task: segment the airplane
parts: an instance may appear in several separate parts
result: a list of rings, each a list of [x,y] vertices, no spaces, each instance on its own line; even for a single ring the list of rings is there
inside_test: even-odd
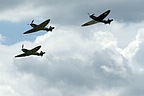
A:
[[[46,53],[42,51],[40,53],[36,52],[42,47],[40,45],[30,50],[24,48],[24,45],[22,45],[22,49],[21,49],[24,53],[14,56],[17,57],[24,57],[32,55],[41,56],[42,56]]]
[[[52,31],[55,27],[50,26],[48,29],[46,26],[50,21],[50,19],[48,19],[38,25],[33,23],[34,21],[33,19],[30,24],[27,25],[29,25],[33,28],[29,30],[23,33],[23,34],[27,34],[35,32],[42,30],[44,30],[48,32],[49,31],[51,31],[52,33]]]
[[[97,17],[93,15],[95,14],[90,15],[88,12],[89,17],[93,20],[91,20],[81,25],[83,28],[83,26],[87,26],[95,24],[101,22],[105,24],[109,24],[114,20],[112,19],[104,20],[104,19],[110,12],[110,10],[108,10],[106,11]]]

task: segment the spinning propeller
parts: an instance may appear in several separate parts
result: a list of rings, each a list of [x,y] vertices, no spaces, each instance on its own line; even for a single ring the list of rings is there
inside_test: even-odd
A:
[[[89,15],[91,14],[87,13],[89,16],[93,16],[95,14]]]
[[[24,48],[24,44],[22,44],[22,50]]]
[[[27,25],[29,25],[33,24],[34,20],[32,20],[30,24]]]

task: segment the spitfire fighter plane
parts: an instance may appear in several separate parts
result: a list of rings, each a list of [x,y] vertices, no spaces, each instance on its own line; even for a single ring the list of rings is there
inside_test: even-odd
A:
[[[23,49],[24,45],[22,45],[22,49],[21,50],[25,53],[20,54],[14,57],[23,57],[33,55],[40,56],[44,56],[42,55],[46,53],[42,51],[40,53],[36,52],[42,47],[40,46],[38,46],[30,50],[24,48]]]
[[[46,20],[38,25],[33,23],[34,21],[33,19],[31,23],[32,24],[28,24],[32,27],[33,27],[33,28],[23,33],[23,34],[27,34],[35,32],[42,30],[44,30],[48,32],[49,31],[51,31],[52,33],[52,31],[55,27],[50,26],[48,29],[46,26],[50,21],[50,19],[49,19],[47,20]]]
[[[110,12],[110,10],[107,10],[107,11],[98,16],[99,17],[94,16],[94,14],[90,15],[88,12],[89,17],[93,20],[91,20],[87,22],[80,26],[87,26],[95,24],[101,22],[105,24],[109,24],[114,20],[112,19],[104,20],[104,19]]]

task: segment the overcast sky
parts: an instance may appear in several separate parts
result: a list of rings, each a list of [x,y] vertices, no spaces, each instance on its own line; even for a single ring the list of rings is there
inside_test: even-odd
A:
[[[0,54],[0,96],[143,96],[144,94],[144,58],[144,9],[144,0],[100,0],[102,1],[94,0],[89,1],[75,0],[62,0],[64,1],[56,0],[13,0],[9,1],[5,0],[0,0]],[[93,13],[97,16],[107,10],[111,10],[111,13],[105,19],[115,19],[109,26],[101,23],[86,27],[81,27],[82,24],[90,20],[87,13]],[[51,19],[49,25],[57,27],[51,32],[53,33],[41,31],[36,33],[24,35],[23,32],[31,28],[28,24],[34,19],[34,23],[38,24],[47,19]],[[24,43],[24,47],[30,49],[41,44],[42,48],[38,51],[43,51],[47,53],[42,57],[33,56],[22,58],[14,58],[15,55],[22,53],[20,48]]]

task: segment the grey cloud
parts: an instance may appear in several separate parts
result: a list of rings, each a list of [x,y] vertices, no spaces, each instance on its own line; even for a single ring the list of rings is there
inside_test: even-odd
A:
[[[16,62],[16,67],[17,67],[19,71],[29,73],[31,73],[37,76],[45,79],[52,83],[59,83],[57,82],[63,81],[64,83],[76,86],[85,86],[89,87],[93,86],[93,83],[95,83],[95,77],[92,77],[91,75],[91,71],[89,67],[85,66],[82,65],[86,63],[78,59],[69,58],[62,59],[60,56],[59,59],[55,59],[55,57],[50,59],[49,59],[42,63],[42,62],[37,61],[37,63],[22,63]]]
[[[144,60],[142,59],[144,55],[143,53],[144,47],[144,42],[142,42],[139,46],[139,48],[133,58],[137,61],[136,62],[142,66],[143,66],[143,64]]]
[[[81,24],[79,23],[86,21],[84,20],[88,20],[88,17],[86,13],[95,13],[95,15],[99,15],[100,14],[104,11],[110,9],[111,11],[110,16],[109,14],[108,18],[112,18],[117,21],[130,22],[138,22],[142,21],[144,16],[143,11],[143,2],[142,0],[134,1],[126,1],[122,0],[118,1],[111,0],[113,1],[99,1],[95,0],[89,1],[83,1],[83,2],[79,0],[71,1],[62,1],[64,2],[58,1],[54,1],[49,3],[49,1],[43,0],[43,2],[45,2],[44,6],[49,5],[47,8],[51,8],[53,10],[49,10],[48,14],[49,16],[49,12],[52,18],[54,17],[55,20],[61,22],[61,23],[70,24],[70,23],[75,24]],[[60,20],[62,21],[59,21]]]
[[[110,9],[111,11],[110,16],[109,14],[108,18],[112,18],[117,21],[128,22],[138,22],[143,21],[144,14],[143,11],[143,2],[142,0],[134,1],[123,1],[125,0],[117,1],[113,1],[115,0],[109,1],[96,1],[98,0],[86,1],[77,0],[71,1],[65,1],[67,0],[62,1],[54,0],[56,1],[44,0],[40,0],[42,1],[37,0],[25,1],[14,0],[10,1],[2,1],[1,6],[2,6],[0,9],[3,10],[8,11],[5,9],[11,9],[16,8],[23,5],[27,6],[27,2],[28,2],[35,6],[31,8],[34,10],[40,8],[44,8],[40,11],[43,11],[40,17],[43,18],[50,18],[54,21],[52,22],[59,25],[80,25],[84,22],[88,21],[89,19],[88,14],[87,16],[88,11],[90,13],[95,13],[95,15],[99,15],[100,14],[106,10]],[[14,14],[16,14],[15,11]],[[35,18],[34,16],[33,18]]]
[[[5,10],[10,9],[17,6],[18,5],[23,4],[23,1],[21,0],[13,0],[9,1],[5,0],[0,0],[0,8],[1,12],[3,10],[7,11]]]
[[[102,86],[105,86],[109,88],[112,87],[120,86],[124,86],[127,82],[127,79],[130,78],[131,70],[131,69],[128,65],[128,63],[126,59],[121,55],[119,53],[112,51],[114,50],[107,49],[100,52],[96,52],[93,59],[95,61],[93,62],[94,66],[93,67],[97,75],[98,72],[98,76],[96,76],[102,79],[100,81],[102,85],[104,81],[106,83]],[[114,55],[114,59],[113,57]]]
[[[144,87],[143,81],[144,77],[143,79],[144,75],[140,73],[141,74],[136,74],[138,73],[132,75],[134,76],[131,78],[131,81],[130,79],[127,85],[124,89],[122,93],[121,92],[120,96],[137,96],[135,95],[142,96],[144,93],[144,89],[143,85]]]
[[[135,40],[134,40],[129,44],[128,48],[130,47],[129,51],[131,51],[131,53],[132,53],[130,57],[131,57],[129,61],[131,63],[129,64],[131,67],[133,72],[132,73],[131,78],[121,94],[119,95],[122,96],[137,96],[135,95],[142,96],[144,93],[144,89],[143,85],[144,87],[143,83],[144,75],[143,58],[144,43],[143,40],[144,42],[143,35],[144,37],[143,33],[143,29],[140,29],[136,36]]]

